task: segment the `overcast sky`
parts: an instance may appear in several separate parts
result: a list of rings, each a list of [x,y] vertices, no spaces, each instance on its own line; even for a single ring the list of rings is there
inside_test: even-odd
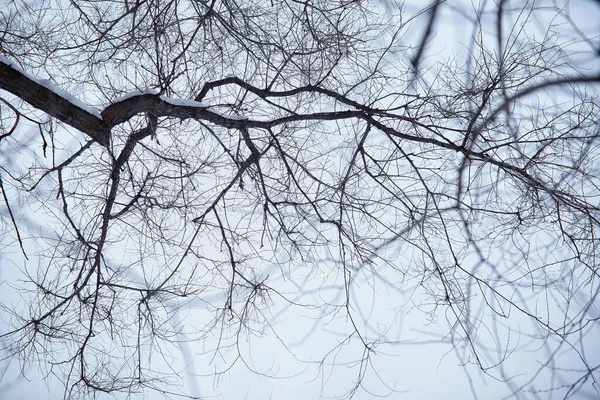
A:
[[[581,367],[574,354],[550,341],[528,336],[533,331],[529,320],[515,313],[508,319],[492,324],[483,321],[479,334],[483,345],[478,349],[492,361],[500,353],[507,352],[503,366],[487,375],[477,367],[465,344],[449,333],[448,325],[456,320],[444,307],[435,308],[417,281],[403,285],[401,291],[392,290],[395,278],[382,272],[381,282],[356,274],[353,292],[355,308],[370,324],[363,328],[373,337],[380,335],[387,340],[377,347],[360,369],[355,364],[364,358],[364,348],[355,337],[348,341],[346,335],[348,320],[344,315],[323,314],[323,310],[289,307],[281,298],[269,298],[269,325],[256,326],[256,336],[236,338],[241,359],[227,372],[217,378],[212,375],[220,362],[213,348],[206,348],[182,334],[180,346],[165,347],[153,366],[157,370],[176,371],[186,376],[184,389],[187,393],[206,399],[312,399],[334,397],[351,390],[358,372],[364,373],[362,387],[355,397],[359,399],[388,396],[392,399],[499,399],[518,391],[521,384],[533,378],[540,390],[546,389],[551,378],[555,385],[570,374],[567,370]],[[64,398],[64,387],[55,377],[44,377],[49,365],[26,365],[22,372],[17,361],[0,360],[0,399]],[[469,48],[472,28],[458,17],[458,12],[468,6],[468,2],[447,1],[434,28],[434,36],[427,48],[428,62],[452,56],[460,59]],[[26,301],[19,289],[23,270],[34,271],[52,266],[39,264],[35,255],[26,261],[12,238],[0,235],[0,303],[8,308],[27,309]],[[322,286],[322,282],[308,279],[296,286],[278,274],[276,265],[265,265],[262,273],[284,293],[303,293],[297,298],[300,303],[315,298],[342,301],[346,294],[340,285]],[[214,317],[204,309],[204,303],[217,304],[225,300],[217,293],[209,293],[187,303],[173,305],[172,324],[185,332],[189,328],[200,329]],[[45,249],[36,244],[35,235],[53,235],[25,198],[16,207],[27,235],[26,250],[31,256]],[[599,46],[600,6],[591,1],[578,1],[569,3],[571,16],[584,32],[595,32]],[[595,345],[600,329],[596,328],[583,341],[588,343],[588,359],[600,364],[600,346]],[[559,371],[553,376],[547,372],[535,375],[548,359],[556,360]],[[535,30],[544,23],[544,15],[528,21],[528,29]],[[409,44],[422,34],[419,25],[414,25],[414,39],[408,34],[401,39]],[[590,71],[600,68],[600,61],[591,61],[587,52],[581,62],[589,62]],[[407,12],[418,13],[421,1],[406,5]],[[7,232],[12,229],[7,219],[0,219],[0,229]],[[405,256],[402,242],[398,241],[391,250]],[[546,398],[546,393],[524,394],[521,398]],[[319,255],[325,269],[331,261],[324,252]],[[144,282],[144,278],[131,271],[130,281]],[[145,399],[165,398],[160,394],[147,392]],[[5,321],[0,321],[0,333],[6,331]],[[580,394],[595,398],[588,388]],[[600,316],[597,303],[590,306]],[[6,215],[7,209],[0,205],[0,212]],[[205,251],[218,250],[207,245]],[[555,306],[548,305],[547,311],[551,312]],[[110,398],[100,394],[98,399]],[[481,303],[474,299],[474,307]]]

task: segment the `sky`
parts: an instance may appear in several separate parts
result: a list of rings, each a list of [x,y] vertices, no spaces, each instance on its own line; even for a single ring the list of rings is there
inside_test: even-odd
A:
[[[225,301],[221,292],[209,290],[198,298],[180,303],[167,303],[163,311],[170,315],[170,323],[181,330],[178,345],[165,347],[154,355],[153,367],[160,373],[174,372],[185,377],[183,391],[203,399],[305,399],[334,397],[350,391],[358,372],[364,374],[363,385],[354,398],[429,399],[501,399],[520,389],[521,384],[534,377],[541,363],[550,358],[556,361],[557,372],[554,376],[543,373],[536,378],[536,385],[543,391],[551,379],[559,383],[578,363],[569,349],[529,335],[533,330],[528,319],[516,315],[490,323],[483,322],[479,331],[482,355],[488,355],[491,365],[498,353],[510,355],[501,368],[486,374],[477,367],[467,348],[449,333],[448,325],[457,321],[448,308],[433,306],[424,287],[417,282],[408,283],[395,290],[394,276],[386,270],[380,274],[381,281],[374,280],[367,274],[357,274],[352,293],[356,310],[369,324],[361,327],[368,337],[385,336],[386,340],[361,364],[364,348],[356,336],[347,339],[348,317],[343,313],[288,306],[286,302],[273,296],[264,301],[268,324],[257,324],[253,336],[217,338],[201,343],[186,334],[214,323],[214,315],[206,304],[216,305]],[[0,360],[0,399],[63,398],[65,389],[57,379],[47,375],[49,364],[19,366],[18,361]],[[0,303],[10,308],[27,308],[29,299],[20,288],[23,271],[51,268],[48,264],[37,264],[37,257],[27,262],[11,237],[3,234],[0,238]],[[455,23],[458,13],[468,7],[468,2],[448,2],[435,26],[434,37],[427,49],[428,57],[462,56],[469,48],[470,26]],[[305,279],[294,282],[287,281],[275,264],[262,266],[262,274],[289,296],[299,293],[295,300],[301,302],[319,299],[334,303],[343,301],[345,293],[340,284],[328,286],[306,274]],[[52,237],[54,233],[45,225],[47,221],[37,213],[36,204],[17,198],[13,204],[26,229],[26,252],[31,255],[48,250],[36,240],[36,236]],[[598,43],[600,8],[591,1],[569,2],[570,14],[580,29],[595,35]],[[213,372],[223,365],[217,356],[236,350],[241,356],[231,369],[215,378]],[[600,333],[596,327],[584,339],[588,358],[600,364],[600,348],[596,347],[593,333]],[[583,53],[581,60],[592,71],[600,69],[600,62]],[[25,122],[21,128],[23,137],[36,141],[37,133]],[[423,32],[416,26],[401,39],[409,44]],[[559,310],[560,299],[539,307],[549,313]],[[527,19],[527,29],[534,31],[545,21],[541,15],[539,20]],[[134,282],[143,282],[147,278],[131,270],[127,278]],[[146,399],[174,398],[178,396],[147,392]],[[326,269],[331,260],[324,251],[316,256]],[[0,218],[0,228],[4,233],[12,229],[7,218]],[[400,240],[392,250],[410,259]],[[522,393],[522,398],[547,398],[542,393]],[[408,12],[416,13],[422,8],[415,3],[406,5]],[[597,302],[592,302],[590,314],[600,315]],[[0,322],[0,333],[6,330],[6,312]],[[204,251],[217,251],[218,247],[206,242]],[[594,398],[588,386],[579,396]],[[6,161],[11,155],[4,151],[1,160]],[[473,307],[481,306],[481,300],[474,299]],[[220,339],[223,350],[213,348]],[[6,217],[7,209],[2,206],[0,212]],[[379,1],[379,7],[385,7],[387,2]],[[26,160],[11,160],[26,165]],[[73,146],[80,142],[74,135]],[[505,254],[495,254],[500,260]],[[110,398],[101,394],[98,398]]]

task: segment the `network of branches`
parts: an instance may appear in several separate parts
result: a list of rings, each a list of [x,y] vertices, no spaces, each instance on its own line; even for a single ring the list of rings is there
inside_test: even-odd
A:
[[[411,384],[377,369],[378,359],[392,357],[407,337],[401,316],[417,312],[445,333],[418,341],[446,343],[468,372],[503,383],[514,398],[597,396],[600,359],[592,336],[598,335],[600,188],[599,67],[600,42],[595,24],[577,19],[599,8],[591,1],[576,8],[567,1],[453,1],[413,2],[350,0],[0,0],[0,273],[0,358],[25,374],[31,364],[63,383],[66,398],[157,392],[194,397],[185,381],[195,374],[212,377],[216,387],[231,371],[250,370],[257,379],[290,377],[289,364],[314,369],[324,397],[393,396]],[[536,371],[517,376],[510,368],[511,357],[529,349],[539,362]],[[339,369],[352,371],[352,379],[333,378]]]

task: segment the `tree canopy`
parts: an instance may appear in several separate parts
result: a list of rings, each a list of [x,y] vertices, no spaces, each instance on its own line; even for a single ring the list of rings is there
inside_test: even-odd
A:
[[[411,2],[350,0],[1,0],[0,5],[0,268],[0,292],[0,358],[25,372],[30,364],[63,383],[66,398],[157,392],[170,396],[198,396],[185,380],[197,376],[213,378],[216,392],[223,377],[247,369],[255,379],[305,377],[319,382],[322,397],[396,396],[412,384],[378,366],[382,359],[408,363],[397,349],[409,344],[443,343],[469,375],[502,383],[513,398],[597,396],[600,356],[593,336],[598,334],[600,187],[599,35],[594,2],[453,1]],[[537,361],[536,370],[522,373],[511,360],[524,351]],[[405,327],[404,319],[416,313],[425,320],[420,327]]]

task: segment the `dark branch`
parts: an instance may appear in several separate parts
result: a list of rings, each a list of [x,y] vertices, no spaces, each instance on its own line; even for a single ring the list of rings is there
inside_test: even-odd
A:
[[[72,103],[12,66],[0,61],[0,87],[27,102],[37,109],[41,110],[91,137],[95,141],[106,148],[109,144],[110,128],[101,119],[93,115],[82,108]]]

